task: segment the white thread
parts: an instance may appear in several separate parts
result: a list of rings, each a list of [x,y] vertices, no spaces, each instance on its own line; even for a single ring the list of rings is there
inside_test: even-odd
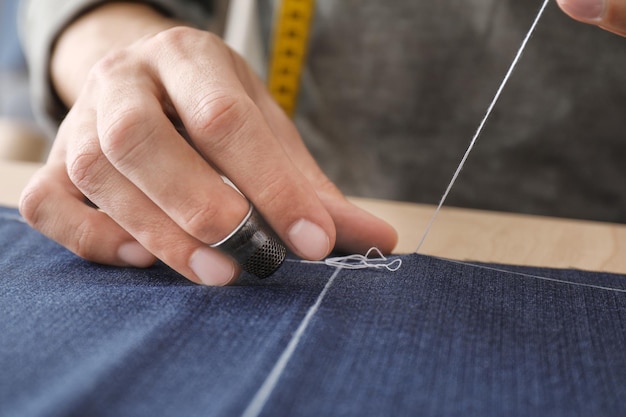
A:
[[[351,255],[343,257],[329,258],[324,261],[302,261],[306,263],[323,263],[327,265],[337,267],[315,302],[308,311],[286,348],[281,355],[270,373],[242,415],[242,417],[257,417],[261,412],[295,350],[301,338],[325,296],[338,274],[343,269],[386,268],[391,271],[397,270],[401,264],[401,258],[386,264],[373,263],[367,258],[372,249],[376,249],[382,258],[387,260],[376,248],[372,248],[366,255]],[[450,191],[474,146],[504,87],[508,81],[549,1],[545,0],[540,9],[511,64],[484,116],[449,184],[428,224],[416,250],[416,254],[421,247]],[[619,292],[626,292],[626,290],[616,289],[588,284],[583,284],[503,270],[457,261],[447,260],[451,262],[481,268],[494,270],[500,272],[524,276],[572,285],[577,285]]]
[[[577,286],[587,287],[596,289],[605,290],[623,293],[626,293],[626,289],[608,287],[597,285],[564,280],[530,274],[492,267],[461,261],[433,256],[433,258],[443,261],[472,267],[480,269],[484,269],[493,271],[503,273],[542,280],[558,283]]]
[[[463,168],[468,157],[473,148],[485,125],[506,84],[517,64],[545,9],[550,0],[544,0],[542,5],[528,32],[522,42],[509,68],[501,83],[484,116],[469,145],[448,186],[445,191],[422,236],[415,253],[418,253],[433,225],[435,220],[439,213],[460,172]]]
[[[309,309],[305,317],[298,327],[292,338],[264,382],[255,395],[242,415],[242,417],[257,417],[261,412],[295,350],[300,340],[306,329],[319,307],[328,290],[343,267],[338,267],[331,276],[318,297],[316,301]]]
[[[332,267],[336,267],[353,270],[370,268],[375,269],[387,269],[388,271],[395,272],[401,267],[402,261],[399,257],[392,260],[384,256],[378,248],[372,246],[365,255],[355,254],[344,256],[327,258],[320,261],[310,261],[304,260],[299,262],[314,264],[324,264]],[[375,257],[371,257],[372,254],[376,255]]]

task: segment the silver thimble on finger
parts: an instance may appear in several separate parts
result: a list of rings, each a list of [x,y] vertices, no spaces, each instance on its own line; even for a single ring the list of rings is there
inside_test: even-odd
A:
[[[235,259],[239,264],[243,270],[262,279],[268,277],[278,269],[286,257],[286,248],[274,235],[259,214],[254,209],[250,204],[250,208],[246,216],[243,220],[226,238],[210,246],[221,250]]]

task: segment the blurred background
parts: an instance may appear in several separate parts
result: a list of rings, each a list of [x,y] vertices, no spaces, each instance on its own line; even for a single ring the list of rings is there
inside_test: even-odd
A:
[[[42,131],[35,122],[29,98],[28,73],[25,61],[20,46],[17,29],[18,0],[0,0],[0,160],[30,161],[35,162],[43,161],[47,153],[49,142]]]

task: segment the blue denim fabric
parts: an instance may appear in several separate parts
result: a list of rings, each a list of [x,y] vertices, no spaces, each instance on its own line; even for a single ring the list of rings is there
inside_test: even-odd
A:
[[[403,267],[396,272],[342,270],[334,280],[262,410],[262,416],[618,416],[626,414],[626,293],[547,281],[472,267],[424,256],[403,256]],[[208,288],[192,285],[162,264],[146,270],[113,268],[85,262],[27,227],[12,209],[0,209],[0,416],[240,416],[267,377],[335,268],[289,261],[273,276],[261,282],[245,275],[236,287]],[[625,276],[567,270],[515,268],[519,271],[571,281],[625,289]]]

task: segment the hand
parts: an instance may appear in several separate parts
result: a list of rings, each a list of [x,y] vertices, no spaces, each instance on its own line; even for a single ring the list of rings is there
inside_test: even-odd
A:
[[[294,253],[306,259],[322,259],[335,246],[349,252],[362,252],[372,245],[389,252],[396,243],[396,234],[390,226],[350,204],[322,173],[306,149],[294,127],[244,61],[215,36],[207,32],[184,27],[160,29],[99,58],[82,74],[69,77],[57,68],[59,57],[53,59],[52,70],[57,91],[72,108],[62,123],[47,163],[35,176],[23,194],[19,208],[27,221],[40,231],[86,259],[105,264],[144,267],[159,259],[192,281],[214,286],[234,281],[239,271],[231,258],[207,245],[223,239],[238,225],[248,210],[248,202],[220,178],[222,173],[234,183]],[[62,38],[55,54],[63,54],[68,44]],[[67,34],[84,43],[85,37],[71,31]],[[87,197],[99,210],[85,203]],[[76,55],[75,45],[68,50]],[[98,56],[85,51],[85,56]],[[113,7],[128,7],[121,3]],[[159,25],[144,25],[153,29]]]
[[[604,29],[626,37],[626,0],[556,0],[563,11],[574,19],[587,23],[599,26]]]

